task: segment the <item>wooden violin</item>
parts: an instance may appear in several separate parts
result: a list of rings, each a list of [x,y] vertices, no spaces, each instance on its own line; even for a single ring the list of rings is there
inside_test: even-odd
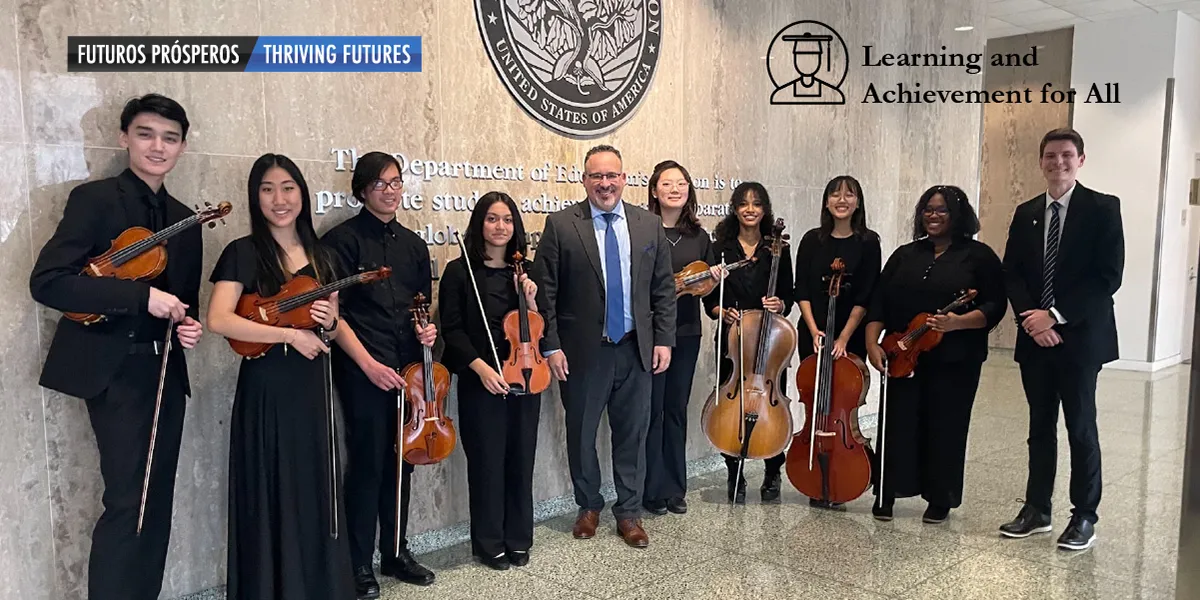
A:
[[[198,212],[156,233],[139,226],[127,228],[112,242],[109,250],[90,260],[81,272],[82,275],[94,277],[110,277],[127,280],[146,281],[156,278],[164,271],[167,263],[166,240],[194,226],[208,223],[211,229],[217,225],[212,221],[221,220],[231,212],[233,206],[228,202],[222,202],[214,209],[206,202],[207,209]],[[63,315],[73,321],[87,325],[98,323],[106,319],[106,315],[68,312]]]
[[[277,294],[267,297],[254,293],[246,293],[240,297],[235,310],[236,314],[248,320],[266,325],[299,329],[315,329],[318,324],[311,318],[310,309],[314,301],[327,298],[334,292],[356,285],[381,280],[390,276],[392,268],[385,266],[378,269],[353,275],[325,285],[320,285],[316,279],[305,275],[298,275],[283,284]],[[275,344],[250,342],[227,338],[232,349],[238,354],[247,358],[257,358],[266,354]]]
[[[404,460],[412,465],[426,465],[438,463],[450,455],[456,444],[456,434],[453,420],[445,415],[445,402],[449,392],[451,377],[445,366],[432,360],[432,350],[422,344],[423,362],[409,364],[400,373],[404,381],[406,406],[403,413],[407,418],[403,423],[401,440]],[[415,322],[423,328],[429,325],[428,304],[423,294],[418,293],[414,299],[411,311]]]
[[[913,317],[905,331],[892,333],[884,337],[881,346],[887,357],[887,366],[888,376],[895,378],[907,377],[914,372],[920,354],[936,347],[943,338],[944,333],[932,329],[928,324],[928,320],[932,315],[922,312]],[[948,314],[972,301],[978,292],[972,289],[964,292],[953,301],[934,314],[938,315]]]
[[[685,294],[689,294],[700,297],[705,297],[715,289],[718,283],[717,279],[713,277],[708,264],[701,260],[697,260],[690,263],[674,276],[676,295],[677,299]],[[725,266],[726,272],[732,272],[749,265],[757,261],[757,256],[753,256]]]
[[[502,322],[504,334],[511,347],[508,359],[503,363],[502,375],[511,392],[515,394],[539,394],[550,386],[551,372],[547,361],[541,354],[539,344],[544,334],[545,326],[544,320],[539,313],[529,311],[526,297],[519,282],[523,272],[523,255],[518,252],[513,255],[514,269],[517,283],[518,308],[508,312]]]
[[[833,344],[825,342],[821,346],[819,352],[804,359],[797,370],[796,383],[800,402],[804,405],[805,417],[804,427],[793,439],[786,456],[786,474],[793,486],[805,496],[826,503],[845,503],[854,500],[867,490],[871,482],[871,463],[866,440],[859,428],[858,409],[865,404],[870,381],[869,373],[861,358],[851,353],[833,360]],[[827,341],[836,329],[835,317],[837,301],[843,282],[845,266],[840,257],[832,263],[828,291],[829,300],[825,332]]]
[[[775,456],[786,449],[793,432],[790,401],[780,389],[782,374],[796,352],[798,335],[795,326],[784,316],[762,309],[741,311],[738,329],[730,328],[728,335],[728,356],[734,365],[730,376],[706,401],[702,414],[702,427],[710,442],[723,453],[743,459],[763,459]],[[783,234],[784,222],[777,218],[771,240],[772,264],[766,297],[774,296],[780,258],[787,236]]]

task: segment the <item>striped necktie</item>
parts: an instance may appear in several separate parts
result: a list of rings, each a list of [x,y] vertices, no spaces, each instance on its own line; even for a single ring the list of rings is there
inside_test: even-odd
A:
[[[1051,214],[1044,258],[1044,283],[1040,306],[1044,309],[1048,309],[1054,306],[1054,279],[1057,255],[1059,247],[1060,223],[1059,210],[1061,206],[1059,202],[1055,201],[1050,204]]]

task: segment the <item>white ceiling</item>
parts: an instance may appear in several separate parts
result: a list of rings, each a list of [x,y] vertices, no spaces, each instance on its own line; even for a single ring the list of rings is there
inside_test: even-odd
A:
[[[1161,12],[1178,11],[1192,15],[1200,20],[1200,0],[989,0],[986,33],[988,39],[1031,32],[1058,29],[1082,23],[1131,17]]]

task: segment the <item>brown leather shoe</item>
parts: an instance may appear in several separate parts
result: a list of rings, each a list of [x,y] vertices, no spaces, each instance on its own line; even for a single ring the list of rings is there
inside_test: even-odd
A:
[[[587,510],[577,518],[572,532],[575,539],[589,539],[594,537],[598,525],[599,515],[599,511]]]
[[[618,532],[623,538],[628,545],[637,548],[643,548],[647,547],[649,543],[648,536],[642,527],[642,523],[641,519],[623,519],[618,522]]]

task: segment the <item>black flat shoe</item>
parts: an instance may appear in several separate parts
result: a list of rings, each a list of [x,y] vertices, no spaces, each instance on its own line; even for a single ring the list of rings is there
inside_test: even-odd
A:
[[[1093,524],[1087,520],[1073,515],[1067,527],[1060,536],[1057,541],[1057,546],[1061,549],[1073,551],[1079,551],[1088,549],[1094,544],[1096,537]]]
[[[762,502],[765,504],[776,504],[780,503],[780,495],[781,477],[779,473],[775,473],[766,475],[760,490]]]
[[[922,519],[924,523],[931,524],[938,524],[944,522],[948,517],[950,510],[951,509],[930,504],[924,513]]]
[[[688,509],[687,501],[683,498],[674,498],[667,501],[667,510],[676,514],[686,514]]]
[[[893,505],[889,503],[881,506],[877,504],[872,507],[872,514],[876,520],[887,522],[893,520]]]
[[[393,577],[403,582],[415,585],[426,586],[431,585],[435,579],[434,573],[417,562],[408,550],[403,550],[397,559],[386,559],[381,562],[380,571],[382,575]]]
[[[1028,505],[1024,505],[1016,518],[1008,523],[1003,524],[1000,528],[1001,535],[1011,538],[1024,538],[1037,533],[1051,532],[1052,528],[1050,516],[1042,513]]]
[[[648,512],[657,515],[663,515],[667,514],[668,510],[666,503],[662,501],[647,501],[643,503],[643,508]]]
[[[476,556],[480,563],[494,570],[501,571],[510,569],[510,563],[505,553],[498,554],[500,555],[490,557],[482,556]]]
[[[529,551],[507,551],[507,560],[515,567],[521,567],[526,566],[529,562]]]
[[[380,594],[380,589],[378,583],[370,566],[357,567],[354,571],[354,579],[356,590],[356,595],[359,600],[367,600],[379,598]]]

